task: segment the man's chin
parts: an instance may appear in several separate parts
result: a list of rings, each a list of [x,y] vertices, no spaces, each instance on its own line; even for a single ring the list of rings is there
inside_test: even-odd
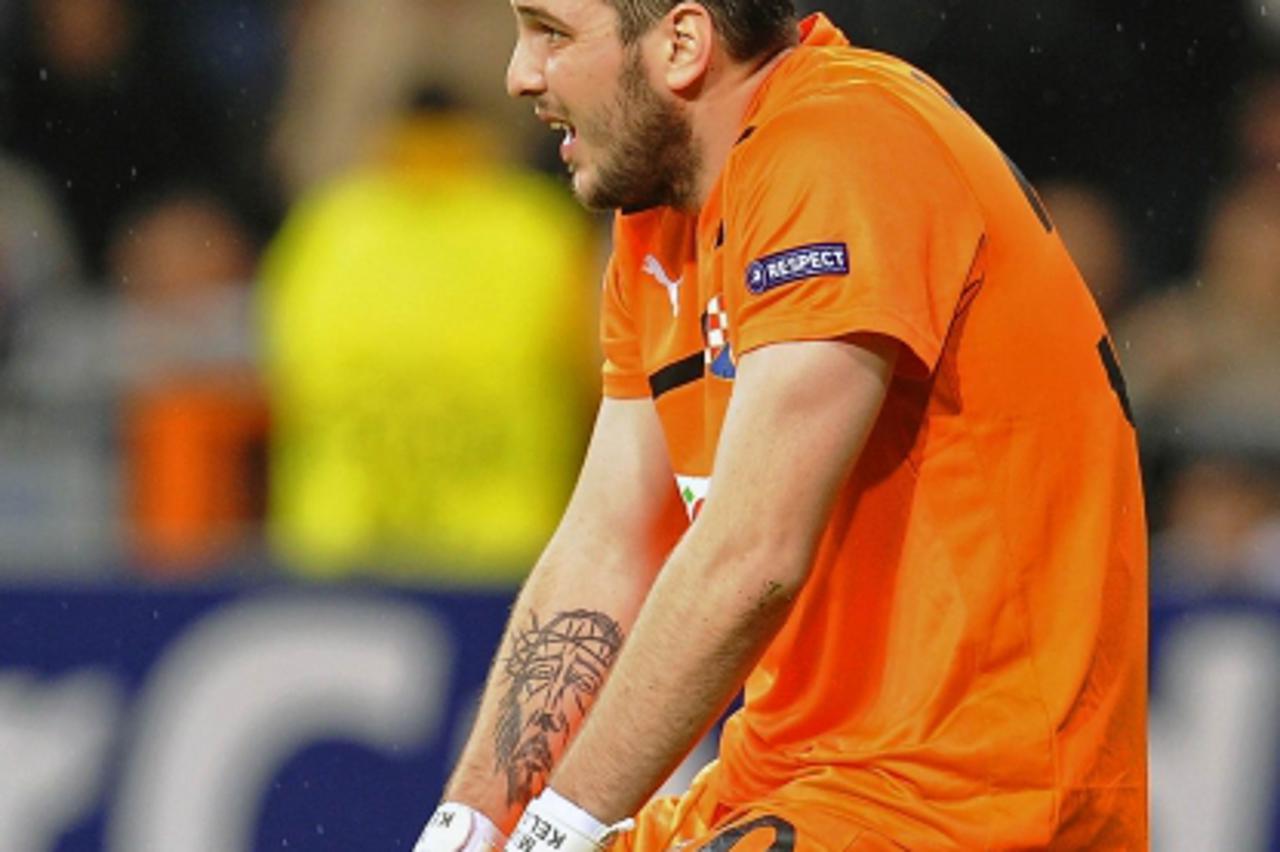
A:
[[[570,177],[572,191],[575,197],[580,204],[588,209],[596,211],[605,211],[613,209],[613,205],[605,203],[605,199],[600,198],[597,186],[591,181],[588,173],[580,168],[574,170]]]
[[[601,186],[601,184],[579,176],[580,174],[575,174],[572,184],[573,193],[580,204],[589,210],[599,212],[611,212],[617,210],[627,211],[643,209],[654,205],[646,204],[632,203],[628,201],[614,189]]]

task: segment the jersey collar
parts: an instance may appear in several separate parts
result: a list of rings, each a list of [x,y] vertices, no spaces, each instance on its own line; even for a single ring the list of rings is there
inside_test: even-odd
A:
[[[804,18],[799,25],[800,41],[798,47],[776,65],[762,82],[748,104],[739,131],[739,142],[749,136],[761,105],[767,97],[776,80],[788,78],[784,70],[798,61],[798,56],[804,53],[806,48],[849,47],[850,42],[843,32],[823,13],[814,13]]]

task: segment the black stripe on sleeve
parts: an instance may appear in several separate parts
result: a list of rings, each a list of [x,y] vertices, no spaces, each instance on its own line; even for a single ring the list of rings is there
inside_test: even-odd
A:
[[[1032,185],[1018,166],[1006,154],[1004,158],[1008,167],[1015,178],[1020,188],[1039,220],[1046,233],[1052,233],[1054,229],[1054,224],[1045,206]]]
[[[1124,415],[1131,426],[1135,424],[1134,418],[1128,395],[1125,379],[1109,339],[1104,335],[1097,344],[1097,350],[1100,356],[1109,380],[1110,385],[1118,399]]]
[[[652,374],[649,378],[649,382],[652,396],[655,400],[665,393],[702,378],[705,370],[705,360],[704,353],[700,350],[687,357],[671,363]]]

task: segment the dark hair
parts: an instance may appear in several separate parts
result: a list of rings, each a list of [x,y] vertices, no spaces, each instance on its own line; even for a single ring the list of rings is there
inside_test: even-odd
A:
[[[793,0],[695,0],[708,10],[730,56],[736,60],[743,61],[764,55],[792,44],[796,37],[796,12]],[[619,12],[621,41],[625,44],[633,43],[659,19],[677,5],[680,0],[607,0]]]

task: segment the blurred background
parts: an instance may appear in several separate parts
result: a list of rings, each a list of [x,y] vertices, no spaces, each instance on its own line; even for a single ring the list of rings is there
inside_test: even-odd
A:
[[[555,139],[502,89],[514,24],[502,0],[0,0],[0,850],[408,849],[438,795],[514,591],[565,502],[599,390],[594,318],[608,222],[578,210],[559,171]],[[1142,440],[1152,532],[1152,808],[1156,850],[1280,850],[1280,3],[1275,0],[987,0],[834,0],[800,5],[825,10],[858,44],[903,55],[939,79],[1035,182],[1092,288],[1116,338]]]

